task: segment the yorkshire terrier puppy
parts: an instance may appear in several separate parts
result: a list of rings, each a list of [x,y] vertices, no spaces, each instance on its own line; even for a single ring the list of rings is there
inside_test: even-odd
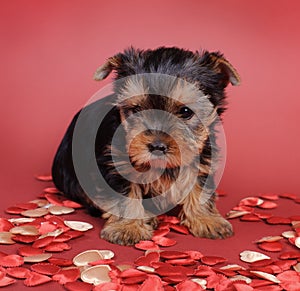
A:
[[[239,75],[231,64],[218,52],[192,52],[184,49],[162,47],[152,50],[142,50],[131,48],[110,58],[95,73],[95,80],[103,80],[114,70],[116,83],[113,94],[90,104],[75,115],[59,147],[53,162],[52,173],[54,183],[59,190],[70,198],[83,203],[93,215],[97,211],[101,211],[106,221],[100,236],[113,243],[124,245],[131,245],[143,240],[151,239],[152,233],[157,223],[155,216],[160,207],[155,201],[153,208],[145,207],[147,199],[166,194],[166,201],[171,201],[168,210],[178,204],[180,208],[179,217],[182,225],[186,226],[194,236],[214,239],[230,237],[233,233],[231,224],[221,216],[215,206],[216,193],[213,177],[212,152],[216,147],[216,136],[215,129],[217,120],[226,108],[226,100],[225,89],[229,83],[237,86],[240,81]],[[87,190],[80,182],[74,163],[74,157],[77,153],[81,165],[95,158],[98,169],[98,174],[88,167],[83,171],[92,178],[101,174],[108,186],[92,186],[91,191]],[[77,122],[82,114],[86,117],[79,141],[83,150],[76,153],[73,142]],[[109,195],[114,191],[131,200],[135,203],[121,203],[122,214],[116,214],[113,208],[119,205]],[[92,133],[90,128],[94,127],[98,116],[104,115],[96,131],[92,153],[83,153],[89,149],[85,144]],[[171,77],[164,80],[163,76]]]

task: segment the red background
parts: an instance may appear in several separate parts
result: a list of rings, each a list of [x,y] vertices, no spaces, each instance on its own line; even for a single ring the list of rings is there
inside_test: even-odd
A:
[[[153,48],[163,45],[195,49],[221,50],[239,72],[242,79],[241,87],[228,87],[229,108],[224,117],[224,127],[227,138],[227,163],[220,187],[229,193],[226,203],[221,205],[221,210],[224,214],[242,197],[263,192],[299,192],[300,133],[298,128],[300,121],[299,107],[300,27],[300,1],[275,1],[271,0],[255,1],[228,0],[222,1],[132,1],[61,0],[45,1],[34,0],[20,1],[3,0],[0,4],[0,31],[1,35],[0,74],[1,91],[0,124],[1,135],[0,152],[1,210],[17,202],[33,199],[43,187],[31,178],[37,173],[49,173],[53,156],[67,126],[75,112],[100,88],[108,81],[97,83],[92,78],[94,71],[105,59],[130,45],[142,48]]]

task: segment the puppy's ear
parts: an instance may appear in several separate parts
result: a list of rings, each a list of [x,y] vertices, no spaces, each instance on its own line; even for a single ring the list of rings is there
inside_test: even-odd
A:
[[[218,52],[214,52],[210,53],[206,52],[204,55],[205,62],[218,74],[220,75],[220,82],[224,89],[230,82],[230,83],[235,86],[239,85],[241,80],[239,75],[236,70],[231,64],[231,63],[224,58],[222,54]]]
[[[121,54],[118,54],[114,56],[109,58],[103,65],[98,68],[94,74],[94,80],[99,81],[105,79],[111,72],[113,70],[117,69],[121,63]]]

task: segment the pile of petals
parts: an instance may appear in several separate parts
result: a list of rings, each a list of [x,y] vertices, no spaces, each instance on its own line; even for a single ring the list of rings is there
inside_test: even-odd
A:
[[[258,239],[255,243],[259,251],[246,250],[240,253],[240,259],[242,263],[228,264],[226,258],[202,254],[199,250],[175,251],[176,240],[169,238],[168,234],[172,231],[185,235],[189,235],[188,229],[181,225],[177,217],[163,215],[159,217],[159,226],[154,232],[151,240],[138,242],[134,247],[142,251],[142,255],[134,260],[131,264],[119,265],[114,261],[115,253],[110,250],[87,250],[78,254],[73,258],[63,258],[55,257],[55,253],[63,252],[71,248],[70,241],[82,235],[93,227],[90,223],[73,220],[63,220],[62,215],[72,213],[76,215],[76,211],[81,205],[63,197],[55,187],[47,187],[37,199],[9,207],[6,211],[13,218],[0,218],[0,244],[18,244],[17,253],[6,253],[0,252],[0,288],[13,284],[18,280],[22,280],[25,286],[32,287],[55,281],[67,290],[96,291],[130,291],[137,290],[141,291],[166,290],[192,291],[201,290],[234,291],[269,291],[286,290],[293,291],[300,290],[300,216],[288,217],[280,217],[264,213],[258,209],[272,209],[276,207],[278,198],[291,199],[296,203],[300,202],[299,198],[293,194],[276,195],[272,194],[265,194],[258,197],[246,197],[226,215],[228,219],[238,218],[242,221],[263,221],[271,225],[284,224],[291,228],[287,231]],[[293,249],[292,251],[283,251],[282,240],[287,241]],[[51,182],[51,176],[47,175],[37,177],[43,181]],[[278,253],[278,259],[271,259],[265,252]],[[165,249],[172,246],[172,250]]]

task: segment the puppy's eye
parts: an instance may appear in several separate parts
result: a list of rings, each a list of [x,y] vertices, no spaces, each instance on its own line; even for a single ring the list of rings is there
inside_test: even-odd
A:
[[[180,108],[178,112],[179,117],[184,119],[188,119],[192,118],[192,117],[194,114],[194,112],[189,108],[185,106],[184,106]]]

